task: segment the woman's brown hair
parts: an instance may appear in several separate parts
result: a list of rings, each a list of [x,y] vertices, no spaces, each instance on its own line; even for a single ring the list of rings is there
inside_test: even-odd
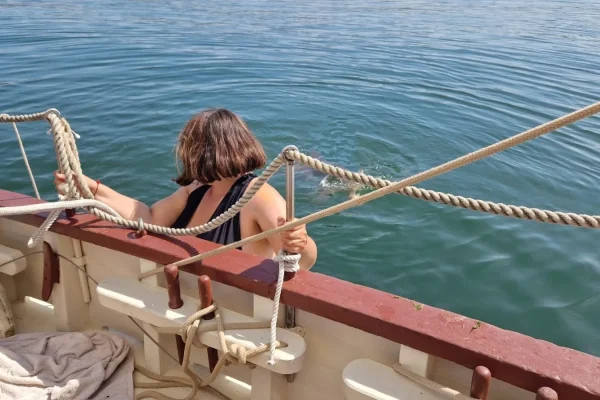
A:
[[[243,121],[234,113],[225,109],[208,109],[197,114],[189,120],[179,136],[176,151],[177,158],[181,161],[183,169],[174,181],[183,186],[191,184],[195,180],[203,184],[208,184],[221,179],[234,177],[248,173],[263,167],[267,160],[262,146]]]

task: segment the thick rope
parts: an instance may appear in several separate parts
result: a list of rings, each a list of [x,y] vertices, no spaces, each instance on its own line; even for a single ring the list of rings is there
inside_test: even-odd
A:
[[[544,210],[522,206],[509,205],[459,196],[411,186],[399,189],[396,193],[422,200],[483,212],[509,217],[531,220],[541,222],[591,228],[600,228],[600,216]],[[289,151],[287,156],[309,167],[326,174],[375,188],[389,187],[393,182],[361,173],[354,172],[319,161],[298,151]]]
[[[391,367],[398,373],[414,381],[419,384],[424,386],[433,391],[445,397],[450,398],[456,400],[473,400],[473,398],[465,395],[456,390],[442,385],[434,381],[430,380],[407,369],[403,367],[399,364],[395,364]]]
[[[22,155],[28,173],[37,199],[41,199],[36,183],[35,179],[28,160],[19,131],[15,122],[12,123],[16,136]]]
[[[140,400],[146,398],[153,398],[159,400],[190,400],[195,397],[200,387],[206,386],[214,381],[223,367],[231,363],[240,364],[246,364],[248,359],[267,350],[269,345],[264,344],[254,349],[250,349],[236,344],[228,345],[225,338],[225,329],[263,329],[268,326],[268,322],[264,321],[245,323],[224,324],[218,305],[214,304],[196,312],[186,320],[179,332],[185,344],[182,366],[182,370],[189,378],[163,376],[152,372],[136,363],[135,369],[144,375],[160,382],[138,383],[135,387],[144,388],[150,388],[191,387],[191,392],[183,399],[177,399],[155,391],[146,391],[135,396],[135,400]],[[189,367],[191,351],[193,345],[203,348],[207,347],[199,341],[199,333],[218,330],[222,355],[209,377],[205,380],[200,379]],[[216,326],[210,325],[206,327],[201,326],[202,317],[212,312],[215,313]],[[273,341],[270,346],[282,347],[281,343]]]
[[[36,121],[45,119],[51,114],[55,114],[60,115],[59,111],[53,108],[42,112],[30,114],[16,115],[0,114],[0,123],[5,122],[11,122],[15,123]]]
[[[175,262],[174,265],[181,266],[200,261],[250,243],[261,240],[300,225],[304,225],[329,216],[366,203],[415,184],[461,167],[545,134],[564,126],[594,114],[600,112],[600,102],[586,107],[541,125],[448,162],[386,186],[365,195],[351,199],[328,208],[284,224],[280,226],[215,249]],[[157,268],[138,275],[140,279],[162,272],[163,268]]]
[[[174,263],[179,266],[202,260],[212,255],[218,254],[243,245],[252,241],[256,241],[301,224],[306,224],[367,202],[383,196],[423,180],[428,179],[478,160],[544,134],[579,119],[583,118],[593,111],[600,112],[600,102],[593,107],[581,110],[522,133],[439,166],[400,181],[381,188],[364,196],[355,198],[321,211],[288,223],[278,228],[272,229],[225,246]],[[276,260],[280,262],[278,278],[274,300],[274,307],[271,325],[272,342],[275,337],[274,328],[278,314],[279,300],[282,288],[284,268],[284,259],[280,253]],[[140,275],[140,280],[144,276],[150,276],[154,271],[158,272],[162,269],[158,268]],[[273,364],[274,360],[270,358],[268,363]]]

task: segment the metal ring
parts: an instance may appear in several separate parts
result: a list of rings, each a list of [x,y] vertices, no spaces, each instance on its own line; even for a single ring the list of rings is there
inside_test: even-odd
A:
[[[296,146],[292,145],[287,145],[282,151],[282,153],[281,153],[287,162],[294,162],[296,161],[287,154],[287,153],[291,151],[299,151],[299,150]]]
[[[54,113],[59,117],[61,117],[61,113],[55,108],[51,108],[49,109],[45,112],[46,116],[51,113],[53,112]]]

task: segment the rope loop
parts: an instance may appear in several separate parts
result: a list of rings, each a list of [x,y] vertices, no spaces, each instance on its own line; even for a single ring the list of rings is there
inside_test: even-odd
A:
[[[179,335],[181,336],[184,343],[187,343],[189,333],[192,331],[192,325],[196,324],[194,332],[199,327],[202,317],[212,312],[218,312],[218,305],[215,301],[211,305],[203,309],[200,309],[186,320],[179,331]]]
[[[229,348],[229,352],[227,354],[234,359],[236,364],[246,364],[247,358],[247,352],[246,348],[237,344],[231,344]]]
[[[299,263],[301,256],[300,254],[290,254],[280,251],[278,255],[273,258],[274,261],[279,263],[280,267],[282,267],[285,272],[298,272],[300,268]]]
[[[138,228],[136,232],[136,236],[139,237],[145,236],[147,233],[146,228],[145,230],[143,219],[140,217],[138,220]]]
[[[295,160],[293,156],[294,153],[299,152],[299,150],[297,146],[292,145],[288,145],[282,150],[281,155],[287,162],[289,162],[293,163]]]

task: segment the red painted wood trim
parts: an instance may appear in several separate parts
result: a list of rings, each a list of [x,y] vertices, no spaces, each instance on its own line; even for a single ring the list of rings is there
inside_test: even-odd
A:
[[[472,369],[480,365],[488,368],[493,377],[535,393],[541,387],[547,386],[555,390],[560,398],[584,400],[600,399],[600,358],[484,323],[476,330],[471,329],[477,321],[457,314],[425,305],[418,310],[410,300],[313,272],[299,271],[295,278],[285,283],[281,299],[283,303],[394,341]],[[136,239],[131,230],[102,221],[90,214],[78,214],[74,218],[61,218],[52,226],[51,231],[165,265],[219,246],[194,237],[166,237],[153,234]],[[235,250],[183,267],[182,271],[208,276],[213,280],[263,296],[273,298],[277,274],[277,265],[273,262]],[[37,199],[16,193],[0,190],[0,207],[40,203]],[[41,215],[12,216],[11,219],[38,227],[44,220]]]

